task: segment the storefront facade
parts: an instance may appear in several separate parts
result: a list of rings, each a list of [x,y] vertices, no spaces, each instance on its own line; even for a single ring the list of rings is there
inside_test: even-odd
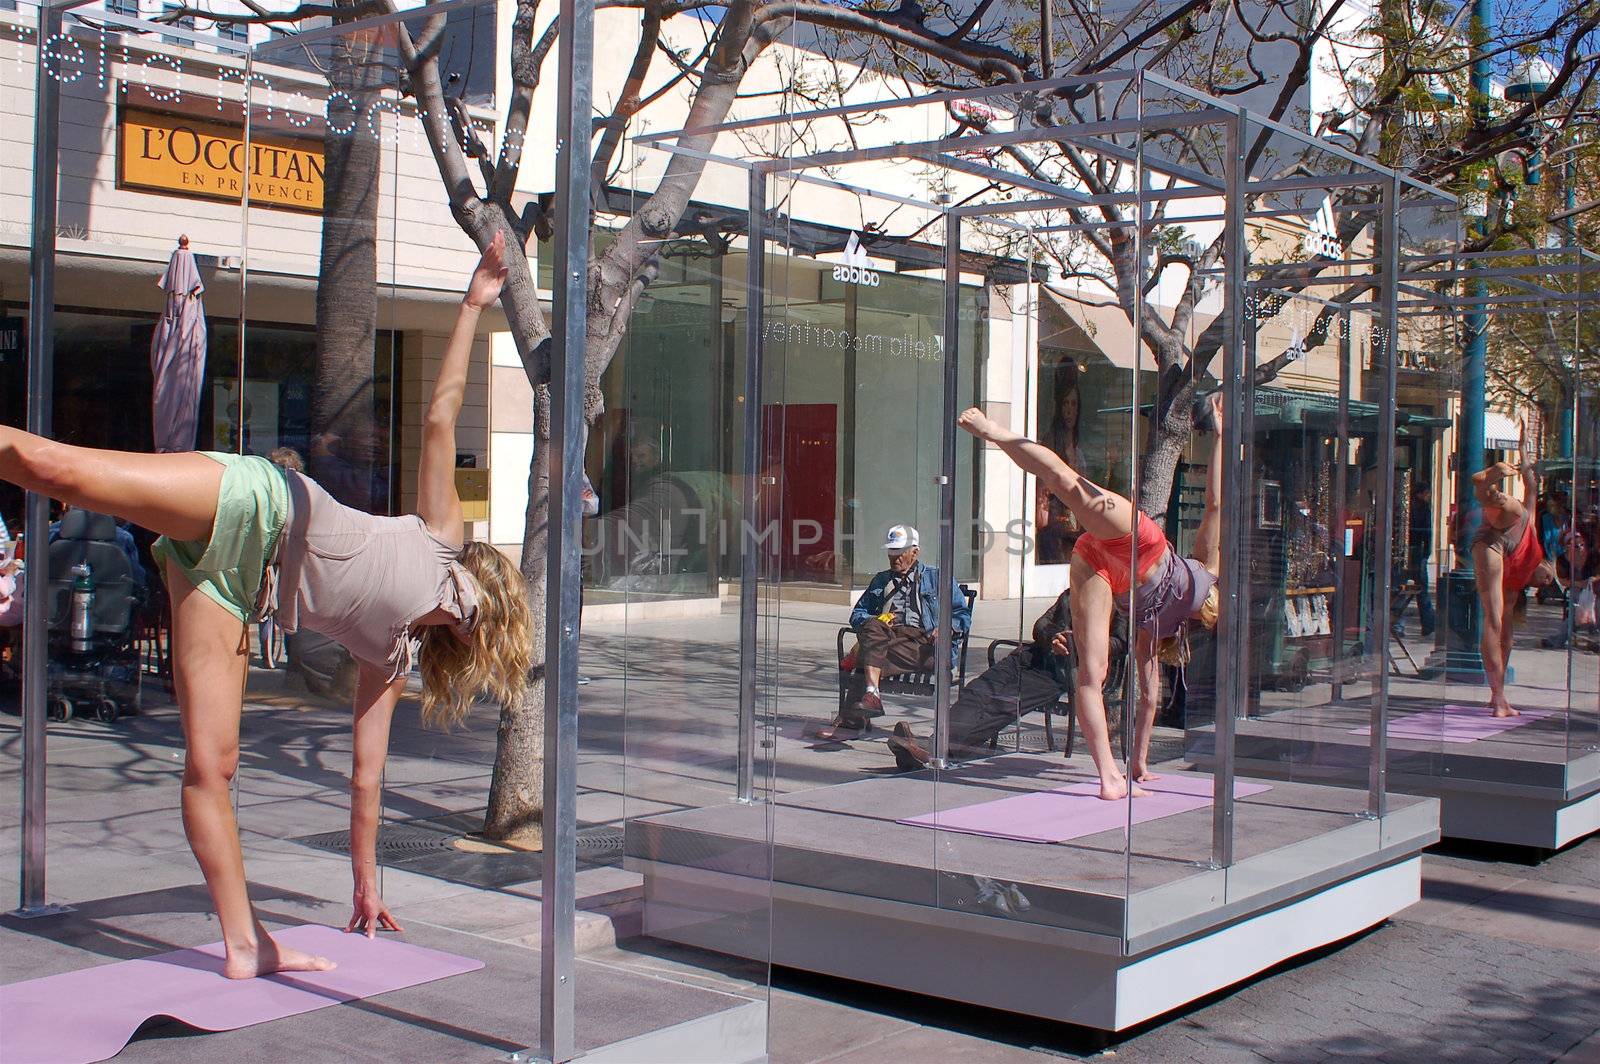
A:
[[[245,41],[183,32],[166,41],[90,22],[77,26],[52,57],[61,93],[59,198],[55,266],[54,405],[57,434],[74,443],[131,450],[150,449],[153,438],[151,338],[166,298],[157,284],[184,236],[203,284],[206,348],[195,448],[260,453],[291,447],[355,504],[379,513],[410,507],[423,404],[474,251],[424,179],[437,177],[411,114],[387,105],[358,119],[340,116],[337,95],[299,59],[250,67],[251,129],[245,132]],[[4,158],[0,158],[0,317],[16,326],[17,349],[0,354],[6,421],[19,425],[23,417],[35,48],[33,13],[0,12],[0,88],[8,102]],[[366,134],[376,139],[373,222],[368,227],[371,339],[339,347],[319,339],[317,296],[327,277],[323,228],[348,221],[324,201],[329,149],[339,137]],[[458,447],[465,466],[487,463],[487,375],[479,370],[467,400]],[[338,410],[317,398],[334,378],[340,379]],[[331,300],[324,326],[334,335],[342,308]],[[0,499],[8,520],[20,512],[21,495]],[[247,198],[241,186],[247,152],[253,176]],[[409,232],[400,239],[395,219],[404,217]],[[488,534],[481,511],[475,535]]]

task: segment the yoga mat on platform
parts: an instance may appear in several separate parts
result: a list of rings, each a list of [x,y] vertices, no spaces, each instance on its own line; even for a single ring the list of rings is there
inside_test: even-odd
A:
[[[339,966],[331,972],[283,974],[247,980],[230,980],[221,975],[224,953],[222,943],[88,968],[0,987],[0,1060],[7,1064],[91,1064],[117,1055],[140,1026],[154,1017],[170,1017],[205,1031],[232,1030],[477,970],[485,966],[480,961],[383,938],[371,939],[318,925],[301,925],[272,933],[275,942],[332,959]]]
[[[1142,785],[1150,794],[1146,797],[1109,801],[1099,799],[1099,782],[1082,783],[1059,789],[1009,797],[902,819],[899,823],[1021,841],[1057,843],[1116,829],[1151,821],[1212,805],[1213,782],[1210,777],[1173,776]],[[1236,782],[1235,797],[1242,798],[1268,791],[1269,785]]]
[[[1490,710],[1481,706],[1470,707],[1450,704],[1420,712],[1392,717],[1387,723],[1388,738],[1456,743],[1469,743],[1494,736],[1521,725],[1549,716],[1553,710],[1523,709],[1520,716],[1499,718],[1493,717]],[[1370,735],[1372,730],[1369,726],[1351,730],[1350,735]]]

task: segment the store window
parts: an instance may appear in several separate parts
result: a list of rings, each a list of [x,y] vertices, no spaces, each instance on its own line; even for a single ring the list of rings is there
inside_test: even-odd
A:
[[[768,311],[760,432],[769,472],[784,483],[759,520],[779,522],[778,575],[783,581],[855,588],[882,568],[882,531],[895,523],[912,523],[933,537],[938,524],[937,469],[943,413],[943,280],[883,273],[879,287],[868,289],[833,281],[830,263],[787,257],[781,267],[814,296]],[[597,589],[639,594],[706,595],[738,572],[737,544],[729,534],[737,511],[743,342],[745,254],[712,252],[701,240],[683,240],[662,248],[659,273],[637,305],[621,346],[601,380],[606,410],[589,434],[586,470],[600,501],[600,519],[591,523],[588,580]],[[957,403],[971,404],[983,366],[983,289],[964,285],[959,296],[961,366]],[[964,436],[958,443],[957,528],[974,527],[970,541],[957,542],[963,580],[975,577],[974,451]]]
[[[1114,366],[1098,353],[1041,346],[1033,416],[1038,438],[1077,470],[1108,489],[1125,496],[1129,493],[1128,408],[1132,400],[1132,382],[1128,371]],[[1073,546],[1080,531],[1069,510],[1034,481],[1033,520],[1036,527],[1035,562],[1041,565],[1063,565],[1069,563]],[[1180,508],[1186,503],[1190,477],[1181,469],[1177,482]]]
[[[311,463],[319,465],[368,510],[382,513],[394,506],[393,443],[388,429],[394,385],[392,367],[399,362],[398,339],[380,333],[360,422],[371,430],[340,435],[312,432],[317,347],[314,329],[305,326],[247,323],[245,380],[239,382],[239,325],[234,321],[212,319],[208,324],[206,375],[201,391],[196,449],[268,454],[277,447],[292,447]],[[56,439],[83,446],[132,451],[152,450],[154,430],[150,400],[152,385],[149,356],[155,316],[62,308],[55,313],[54,418]],[[16,426],[25,423],[26,362],[18,353],[0,357],[0,420]],[[9,485],[0,485],[0,515],[20,514],[22,494]],[[22,324],[24,308],[8,308],[0,320]]]

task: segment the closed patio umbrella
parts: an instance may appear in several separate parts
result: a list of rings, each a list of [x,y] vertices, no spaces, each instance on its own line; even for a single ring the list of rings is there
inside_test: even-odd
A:
[[[207,344],[206,326],[201,295],[204,289],[187,237],[182,235],[159,284],[166,294],[166,306],[152,336],[151,361],[153,380],[152,404],[154,448],[158,453],[194,450]]]

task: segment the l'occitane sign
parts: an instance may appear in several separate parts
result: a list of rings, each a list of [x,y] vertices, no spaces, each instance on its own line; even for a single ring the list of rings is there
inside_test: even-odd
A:
[[[182,116],[125,108],[119,115],[118,157],[119,186],[236,202],[241,202],[247,151],[241,127]],[[324,156],[320,143],[253,132],[248,146],[251,205],[320,212],[324,204]]]

